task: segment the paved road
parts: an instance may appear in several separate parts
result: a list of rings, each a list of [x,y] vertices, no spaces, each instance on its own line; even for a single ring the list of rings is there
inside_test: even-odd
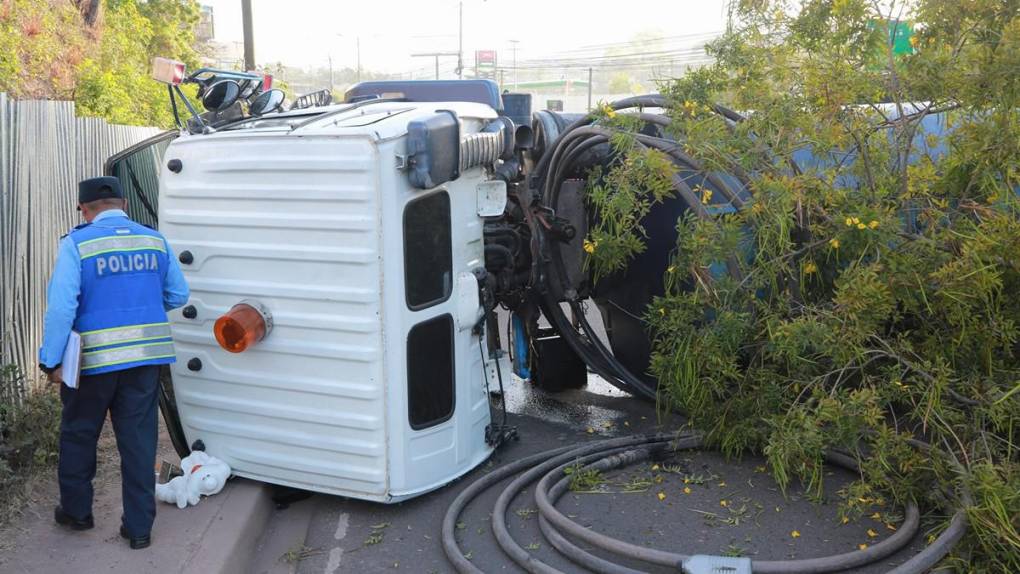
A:
[[[866,517],[843,526],[838,519],[836,491],[854,477],[835,469],[826,478],[826,499],[820,504],[808,502],[793,488],[785,498],[763,467],[764,461],[751,457],[730,462],[713,452],[682,453],[655,472],[649,465],[624,469],[609,476],[608,493],[566,495],[559,506],[578,521],[597,530],[639,544],[693,553],[738,553],[760,559],[804,558],[854,550],[860,543],[872,544],[891,533],[883,522]],[[636,432],[676,429],[682,421],[669,417],[658,419],[653,405],[634,399],[593,377],[587,389],[550,395],[516,381],[508,391],[508,401],[522,439],[499,450],[489,464],[438,491],[401,504],[387,506],[319,494],[279,512],[276,519],[284,522],[290,513],[312,514],[305,545],[307,551],[293,569],[302,574],[409,572],[426,574],[453,572],[441,549],[439,530],[447,506],[465,485],[495,467],[542,450]],[[490,511],[498,490],[493,488],[465,513],[459,533],[463,548],[485,572],[524,572],[505,557],[491,536]],[[528,546],[543,560],[567,573],[584,571],[557,555],[540,534],[530,490],[511,504],[511,531],[522,546]],[[860,572],[882,572],[905,558],[901,557]],[[648,480],[647,491],[623,493],[624,486],[636,486]],[[890,509],[874,508],[881,516]],[[255,571],[268,571],[264,563]],[[631,565],[652,572],[647,566]]]

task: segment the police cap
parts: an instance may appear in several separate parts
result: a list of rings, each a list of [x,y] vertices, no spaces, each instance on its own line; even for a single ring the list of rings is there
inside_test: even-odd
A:
[[[79,183],[78,200],[78,204],[86,204],[97,200],[110,198],[123,199],[124,197],[120,182],[117,177],[106,176],[104,177],[97,177],[84,180]]]

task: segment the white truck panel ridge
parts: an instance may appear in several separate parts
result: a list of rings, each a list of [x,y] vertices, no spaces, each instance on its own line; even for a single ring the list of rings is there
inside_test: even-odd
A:
[[[481,315],[474,270],[483,268],[482,219],[478,213],[478,185],[488,179],[485,167],[468,167],[456,179],[429,190],[414,189],[398,165],[404,155],[408,122],[448,109],[457,112],[462,136],[480,131],[497,113],[479,104],[385,102],[315,119],[297,127],[267,121],[265,126],[178,137],[169,147],[163,160],[180,159],[182,167],[177,173],[164,167],[160,178],[159,225],[176,254],[189,251],[194,261],[181,265],[191,287],[194,319],[173,311],[171,319],[178,355],[171,371],[181,423],[188,443],[201,438],[210,454],[224,460],[240,476],[293,487],[384,502],[396,501],[437,488],[475,467],[492,453],[484,438],[490,415],[475,323]],[[258,300],[272,315],[273,329],[264,340],[241,353],[226,352],[212,334],[215,320],[244,299]]]

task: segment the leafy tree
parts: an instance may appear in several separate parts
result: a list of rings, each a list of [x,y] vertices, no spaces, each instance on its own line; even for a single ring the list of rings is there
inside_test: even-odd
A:
[[[670,134],[709,170],[740,174],[751,197],[744,210],[710,220],[681,219],[679,240],[664,280],[667,294],[652,303],[646,318],[653,340],[652,369],[670,404],[688,413],[691,423],[707,431],[709,440],[732,455],[751,449],[766,454],[775,477],[785,487],[798,477],[819,495],[825,450],[846,449],[860,457],[862,479],[842,492],[844,516],[860,514],[862,501],[884,496],[945,506],[947,499],[965,505],[971,528],[952,560],[967,571],[1020,573],[1020,298],[1020,73],[1020,0],[918,0],[914,2],[851,0],[742,0],[733,3],[728,31],[708,48],[717,63],[661,86],[670,103]],[[614,146],[629,159],[614,166],[590,198],[601,218],[589,235],[590,265],[595,275],[611,273],[641,249],[642,230],[634,226],[659,192],[622,137]],[[912,21],[911,50],[895,51],[897,21]],[[712,267],[738,254],[736,278],[715,274]],[[923,136],[922,122],[944,122],[944,136]],[[633,128],[603,109],[603,123],[625,132]],[[739,122],[721,115],[719,105],[746,112]],[[930,452],[914,449],[914,437],[930,443]],[[796,161],[809,151],[819,160]],[[970,491],[971,500],[959,497],[961,486]]]
[[[104,25],[97,50],[83,61],[78,68],[78,84],[74,97],[80,114],[100,116],[114,123],[151,125],[169,127],[174,123],[166,88],[150,78],[151,60],[158,56],[184,61],[191,68],[198,62],[193,30],[199,16],[199,8],[195,0],[104,0]]]
[[[79,114],[100,116],[114,123],[172,126],[172,119],[165,88],[149,78],[152,57],[161,56],[184,61],[190,68],[198,64],[193,30],[199,18],[199,6],[195,0],[81,0],[73,3],[50,0],[9,0],[0,5],[0,90],[18,99],[74,99]]]
[[[621,72],[614,75],[610,80],[608,86],[610,93],[617,94],[621,94],[630,93],[633,82],[630,76],[624,72]]]
[[[0,91],[17,98],[69,97],[74,85],[74,67],[81,59],[88,46],[87,34],[80,24],[80,15],[75,7],[69,3],[38,0],[8,0],[0,5]]]

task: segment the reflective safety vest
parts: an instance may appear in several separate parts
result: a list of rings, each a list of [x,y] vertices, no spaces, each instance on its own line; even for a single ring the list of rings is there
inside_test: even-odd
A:
[[[91,375],[121,370],[144,365],[168,364],[176,361],[168,319],[163,304],[164,282],[168,266],[168,255],[165,240],[160,234],[125,217],[110,217],[76,229],[69,235],[77,247],[81,263],[81,285],[78,308],[74,328],[82,337],[83,352],[82,375]]]

